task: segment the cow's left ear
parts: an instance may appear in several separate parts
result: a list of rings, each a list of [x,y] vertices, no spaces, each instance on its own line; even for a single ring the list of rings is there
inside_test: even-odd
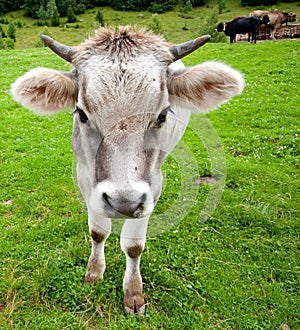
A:
[[[76,71],[68,73],[46,68],[35,68],[17,79],[11,86],[11,93],[14,99],[25,107],[26,107],[39,114],[53,114],[67,108],[73,108],[77,99],[77,86]]]
[[[206,62],[191,68],[187,68],[176,71],[170,72],[168,84],[168,90],[170,95],[176,98],[175,102],[179,102],[189,108],[194,112],[207,112],[216,108],[221,104],[227,101],[236,95],[241,93],[244,87],[244,80],[241,74],[227,65],[217,62]]]

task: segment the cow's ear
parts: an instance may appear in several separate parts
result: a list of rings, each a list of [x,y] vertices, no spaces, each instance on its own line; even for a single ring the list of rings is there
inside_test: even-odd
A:
[[[44,68],[35,68],[17,79],[11,86],[11,93],[14,99],[25,107],[26,107],[40,114],[53,114],[64,109],[74,107],[77,97],[77,85],[76,72],[66,73],[55,70]]]
[[[178,102],[187,107],[194,112],[207,112],[216,108],[221,104],[227,101],[236,95],[241,93],[244,87],[244,80],[242,76],[239,72],[224,64],[216,62],[206,62],[191,68],[182,69],[178,71],[170,72],[168,87],[169,93],[174,102],[178,103]]]

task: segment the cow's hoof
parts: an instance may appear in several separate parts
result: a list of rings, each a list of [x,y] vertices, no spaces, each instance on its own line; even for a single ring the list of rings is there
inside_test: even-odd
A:
[[[93,284],[97,282],[98,280],[103,278],[103,276],[99,276],[99,274],[86,273],[85,277],[84,278],[84,284]]]
[[[99,279],[103,279],[103,275],[105,270],[105,261],[103,260],[98,260],[98,259],[94,257],[90,257],[89,260],[87,267],[86,273],[84,278],[84,282],[85,284],[89,284],[97,282]]]
[[[145,315],[146,311],[146,304],[143,296],[138,294],[139,295],[136,295],[124,297],[124,305],[125,313],[128,315],[136,315],[134,314],[141,315]]]

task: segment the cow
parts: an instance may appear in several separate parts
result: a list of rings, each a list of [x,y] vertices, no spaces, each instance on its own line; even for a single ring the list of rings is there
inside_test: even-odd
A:
[[[248,17],[242,16],[236,17],[231,21],[223,23],[222,22],[217,25],[216,30],[220,32],[224,31],[225,35],[230,36],[230,43],[234,43],[237,34],[244,34],[248,33],[248,41],[250,41],[250,35],[252,43],[256,43],[256,37],[259,26],[269,23],[269,18],[266,14],[262,18],[256,17],[258,16]]]
[[[97,29],[94,34],[77,46],[67,46],[45,35],[41,36],[45,44],[60,57],[72,64],[72,71],[66,72],[45,68],[34,68],[17,79],[11,86],[11,94],[16,101],[39,114],[53,114],[67,108],[74,109],[72,145],[77,161],[77,180],[87,206],[89,230],[91,237],[91,251],[84,280],[85,283],[93,283],[102,278],[105,270],[104,244],[111,231],[111,218],[124,218],[120,243],[126,258],[126,268],[123,280],[123,303],[126,314],[144,314],[146,310],[140,266],[141,255],[145,245],[148,220],[161,194],[163,176],[160,168],[164,159],[180,140],[188,124],[191,112],[206,112],[214,109],[234,96],[241,93],[244,87],[244,80],[242,74],[229,66],[219,62],[209,61],[187,69],[180,60],[207,42],[211,36],[202,36],[179,45],[169,44],[164,38],[144,29],[130,26],[123,26],[112,29],[108,27]]]
[[[269,27],[270,25],[270,39],[275,39],[275,34],[281,27],[285,22],[286,26],[289,22],[294,22],[297,20],[295,12],[291,11],[290,13],[277,10],[268,11],[260,10],[255,10],[249,14],[250,17],[257,16],[261,17],[265,15],[268,15],[270,20]]]

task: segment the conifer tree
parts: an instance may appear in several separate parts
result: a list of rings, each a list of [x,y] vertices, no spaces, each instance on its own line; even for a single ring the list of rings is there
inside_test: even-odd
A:
[[[9,26],[7,32],[7,37],[15,41],[14,42],[16,41],[16,30],[15,25],[11,22],[10,21]]]
[[[2,38],[6,38],[6,35],[1,25],[0,26],[0,37]]]
[[[104,16],[102,11],[98,10],[96,15],[95,18],[96,21],[99,22],[100,26],[104,26],[105,25]]]
[[[51,20],[51,25],[55,27],[55,26],[59,26],[60,24],[60,20],[58,11],[57,8],[54,12],[53,16]]]
[[[67,16],[67,22],[69,23],[73,23],[77,21],[77,19],[75,15],[74,11],[71,5],[68,7]]]

